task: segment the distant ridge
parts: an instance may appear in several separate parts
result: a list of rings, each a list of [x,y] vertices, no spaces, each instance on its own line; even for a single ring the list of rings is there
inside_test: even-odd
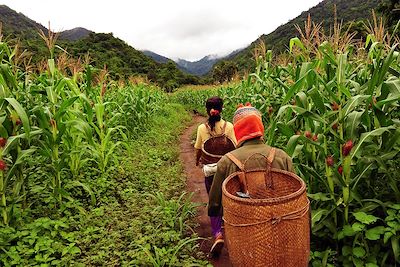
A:
[[[271,49],[276,53],[284,51],[287,47],[291,38],[298,36],[298,32],[295,28],[296,24],[304,28],[304,21],[306,21],[309,14],[314,22],[318,23],[322,22],[325,30],[329,32],[329,28],[333,25],[334,17],[334,9],[336,5],[337,20],[346,23],[350,21],[356,21],[368,19],[371,17],[371,9],[376,9],[382,1],[380,0],[324,0],[317,5],[311,8],[307,11],[302,12],[299,16],[280,26],[271,33],[262,35],[239,53],[226,57],[227,61],[234,63],[241,72],[247,70],[251,71],[255,67],[252,52],[256,44],[261,40],[266,44],[267,49]],[[225,63],[221,61],[214,66],[215,67]]]
[[[204,57],[197,61],[191,61],[180,59],[174,60],[179,69],[190,74],[198,76],[203,76],[209,73],[213,66],[218,62],[226,58],[232,57],[244,49],[238,49],[225,56],[209,55]],[[165,63],[173,60],[148,50],[144,50],[143,53],[148,56],[152,58],[156,61],[160,63]]]
[[[67,30],[60,32],[60,34],[59,38],[62,39],[72,41],[76,41],[88,37],[90,33],[94,33],[93,32],[84,28],[80,27],[77,27],[70,30]]]
[[[176,64],[172,62],[162,63],[157,62],[140,51],[131,46],[121,39],[114,37],[112,33],[96,33],[81,27],[61,32],[56,44],[63,49],[56,48],[54,52],[56,57],[60,53],[67,51],[72,58],[85,57],[89,55],[91,65],[98,68],[102,68],[106,65],[108,72],[113,79],[127,79],[133,76],[146,76],[147,79],[157,84],[161,87],[170,92],[175,88],[185,84],[195,84],[199,83],[198,77],[184,73],[177,68]],[[0,21],[3,26],[3,31],[4,39],[13,43],[18,42],[21,44],[21,51],[27,51],[26,55],[30,57],[29,62],[33,65],[41,61],[49,56],[49,52],[44,42],[39,36],[38,31],[42,30],[45,34],[49,31],[45,27],[22,14],[15,11],[4,5],[0,5]]]
[[[172,60],[166,57],[160,55],[151,51],[147,50],[142,50],[143,53],[147,56],[155,60],[156,62],[161,63],[167,63],[168,61],[172,61]]]
[[[3,35],[13,34],[13,33],[17,32],[24,37],[29,37],[31,38],[38,35],[34,32],[40,30],[47,31],[47,28],[40,24],[32,20],[21,13],[18,13],[12,9],[5,5],[0,5],[0,21],[2,24]]]

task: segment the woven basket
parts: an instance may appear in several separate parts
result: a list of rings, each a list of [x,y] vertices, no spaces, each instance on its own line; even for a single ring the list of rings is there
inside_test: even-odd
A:
[[[222,186],[223,195],[222,200],[224,211],[225,237],[231,261],[234,266],[282,266],[289,267],[308,266],[308,262],[310,250],[310,230],[309,201],[306,195],[306,186],[303,180],[293,173],[282,170],[271,168],[274,151],[267,160],[267,167],[260,169],[246,170],[246,160],[243,164],[236,160],[235,164],[239,167],[240,171],[234,173],[225,179]],[[237,191],[248,192],[251,198],[242,198],[237,196]],[[232,154],[228,153],[228,157],[232,159]]]
[[[216,134],[207,123],[205,125],[207,129],[210,136],[202,145],[202,149],[201,160],[203,164],[209,164],[216,163],[227,153],[235,149],[235,144],[231,138],[225,135],[225,131],[227,124],[226,120],[221,129],[222,134]]]
[[[230,138],[224,134],[220,135],[215,136],[217,135],[212,136],[203,143],[202,147],[202,151],[201,160],[203,164],[206,164],[215,163],[219,161],[223,155],[235,149],[235,145],[231,138]]]

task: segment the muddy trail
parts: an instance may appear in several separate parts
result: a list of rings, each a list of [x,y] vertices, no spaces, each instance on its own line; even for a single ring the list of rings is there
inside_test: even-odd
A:
[[[195,132],[199,124],[205,122],[206,118],[198,115],[193,117],[192,124],[187,128],[185,130],[180,139],[180,159],[183,164],[185,174],[187,178],[187,188],[188,192],[195,192],[192,201],[198,203],[203,203],[205,204],[199,207],[196,219],[199,225],[196,229],[195,229],[199,236],[207,240],[200,241],[200,249],[207,255],[212,245],[213,240],[211,230],[209,217],[208,217],[205,203],[208,203],[208,197],[205,186],[203,173],[199,167],[195,166],[194,148],[192,142],[192,138],[193,132]],[[209,259],[209,262],[214,266],[232,266],[229,260],[229,256],[225,246],[218,259]]]

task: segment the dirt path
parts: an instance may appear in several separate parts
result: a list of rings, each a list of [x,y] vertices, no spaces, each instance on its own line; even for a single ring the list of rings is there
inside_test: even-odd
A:
[[[200,168],[195,166],[194,149],[191,138],[193,133],[197,128],[199,124],[205,121],[205,118],[201,116],[193,116],[193,124],[186,129],[180,139],[180,159],[184,165],[184,169],[187,179],[187,190],[190,192],[195,192],[193,199],[194,202],[204,203],[208,203],[208,196],[205,187],[203,174]],[[207,239],[200,244],[201,250],[208,254],[213,241],[211,231],[210,222],[205,205],[198,208],[198,214],[197,219],[199,226],[195,229],[199,236]],[[225,247],[218,259],[210,259],[210,263],[214,266],[222,267],[227,266],[232,266],[229,260],[229,256]]]

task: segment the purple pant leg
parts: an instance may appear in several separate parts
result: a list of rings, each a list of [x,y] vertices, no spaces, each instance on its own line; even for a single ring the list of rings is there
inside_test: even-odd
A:
[[[213,236],[215,237],[219,234],[222,233],[222,216],[210,216],[210,219],[212,231]],[[210,177],[205,177],[205,184],[207,192],[208,195],[210,191],[213,179],[213,176],[208,176]]]

